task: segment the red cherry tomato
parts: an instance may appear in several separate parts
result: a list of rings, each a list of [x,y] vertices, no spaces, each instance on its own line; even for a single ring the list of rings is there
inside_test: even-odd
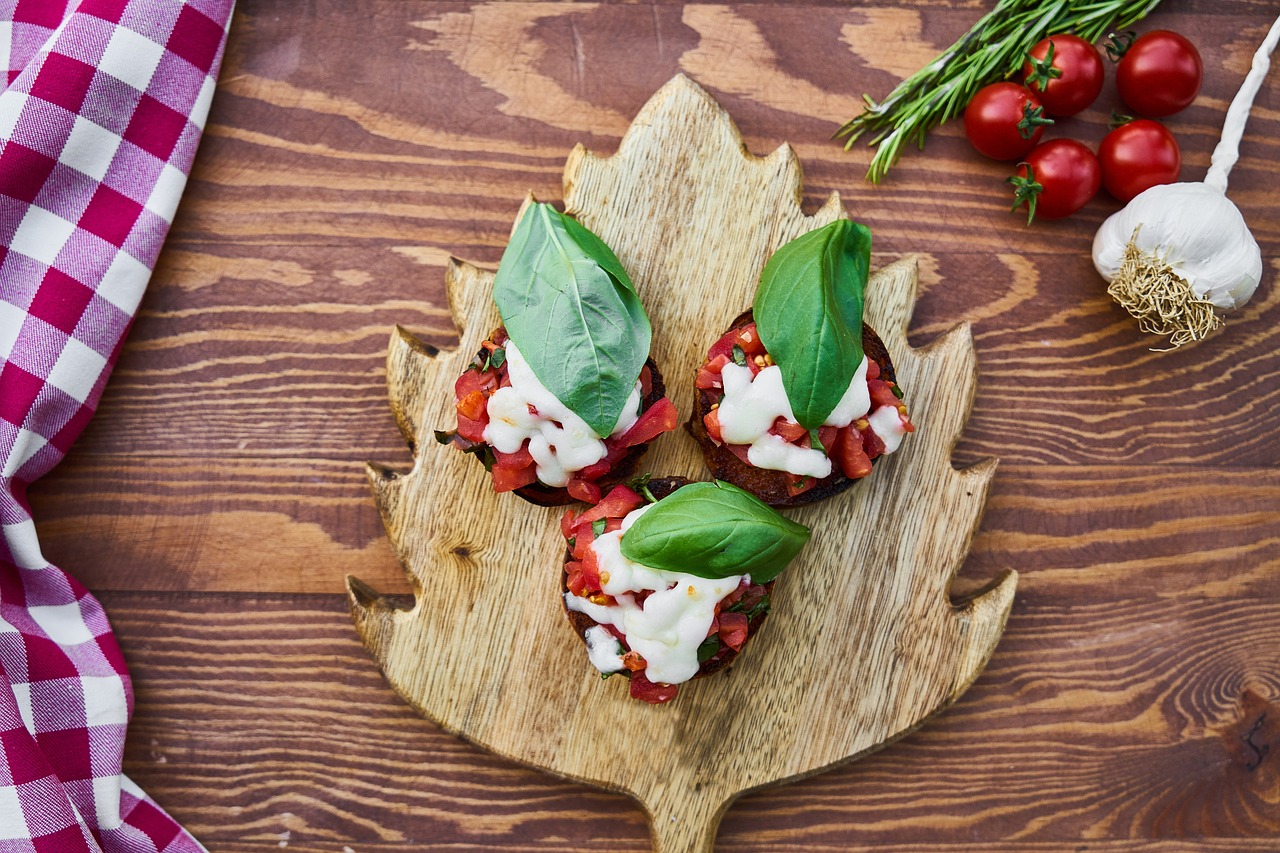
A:
[[[1040,101],[1026,88],[1010,82],[1001,82],[986,86],[975,94],[964,114],[964,126],[967,137],[977,151],[987,157],[998,160],[1014,160],[1022,157],[1036,145],[1043,134],[1043,126],[1053,122],[1044,117]]]
[[[1078,141],[1067,139],[1055,139],[1038,146],[1030,152],[1009,180],[1015,187],[1014,211],[1024,203],[1028,208],[1028,224],[1037,216],[1046,219],[1063,218],[1079,210],[1097,193],[1101,182],[1101,173],[1098,160],[1090,149]]]
[[[1184,37],[1174,32],[1158,30],[1146,33],[1135,40],[1126,50],[1117,67],[1116,78],[1118,92],[1125,104],[1138,114],[1157,118],[1171,115],[1185,108],[1193,102],[1201,86],[1203,71],[1201,57],[1192,43]]]
[[[1044,39],[1035,45],[1028,53],[1028,61],[1024,63],[1023,70],[1026,85],[1040,100],[1047,114],[1063,117],[1075,115],[1093,103],[1101,91],[1104,80],[1104,66],[1097,50],[1085,39],[1073,35],[1063,34]]]
[[[1176,182],[1180,173],[1181,159],[1179,146],[1171,133],[1160,123],[1145,119],[1138,119],[1114,129],[1104,138],[1099,148],[1098,157],[1101,166],[1103,187],[1120,201],[1126,203],[1143,191],[1153,186]]]

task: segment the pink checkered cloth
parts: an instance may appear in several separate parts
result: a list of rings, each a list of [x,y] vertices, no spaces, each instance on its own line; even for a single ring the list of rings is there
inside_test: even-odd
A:
[[[58,463],[91,417],[133,318],[177,206],[213,95],[233,0],[0,0],[0,64],[8,73],[0,104],[0,673],[0,849],[8,853],[201,851],[199,844],[120,772],[126,729],[134,701],[126,665],[101,605],[85,588],[42,556],[26,496],[27,486]]]

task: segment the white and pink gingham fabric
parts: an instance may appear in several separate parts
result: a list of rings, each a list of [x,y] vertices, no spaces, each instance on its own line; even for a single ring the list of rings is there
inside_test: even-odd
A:
[[[121,772],[121,759],[133,696],[125,662],[101,605],[85,588],[42,556],[26,495],[27,486],[59,462],[92,415],[144,291],[184,187],[214,91],[233,0],[0,0],[0,66],[8,71],[0,101],[0,853],[146,853],[200,851],[202,847]]]

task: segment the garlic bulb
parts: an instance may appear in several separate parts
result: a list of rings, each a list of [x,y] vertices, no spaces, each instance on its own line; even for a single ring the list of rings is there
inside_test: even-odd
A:
[[[1250,72],[1228,110],[1222,134],[1204,182],[1158,185],[1141,193],[1101,225],[1093,244],[1093,260],[1098,273],[1110,282],[1108,293],[1137,319],[1143,331],[1169,336],[1172,347],[1202,339],[1223,324],[1216,310],[1235,310],[1249,300],[1262,278],[1262,255],[1238,208],[1226,197],[1227,174],[1238,158],[1238,147],[1252,102],[1270,65],[1269,58],[1280,37],[1280,19],[1276,20],[1255,56]]]

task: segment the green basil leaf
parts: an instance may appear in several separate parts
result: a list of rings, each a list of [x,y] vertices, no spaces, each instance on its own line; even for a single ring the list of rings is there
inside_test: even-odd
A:
[[[501,261],[494,283],[494,298],[508,333],[541,383],[603,438],[614,430],[650,350],[652,328],[630,280],[615,254],[590,230],[546,204],[531,204],[518,224]]]
[[[864,355],[861,341],[864,294],[870,263],[871,233],[867,226],[840,219],[822,228],[809,232],[779,248],[766,263],[752,309],[762,342],[781,370],[784,387],[797,422],[811,430],[821,426],[841,399]]]
[[[750,493],[722,481],[693,483],[680,488],[655,504],[636,520],[622,536],[621,553],[630,560],[655,569],[686,573],[705,578],[720,578],[749,573],[755,583],[764,583],[774,579],[803,547],[810,537],[809,529],[780,515]]]
[[[497,348],[492,353],[489,359],[489,363],[492,368],[499,368],[503,366],[506,357],[505,348]]]

